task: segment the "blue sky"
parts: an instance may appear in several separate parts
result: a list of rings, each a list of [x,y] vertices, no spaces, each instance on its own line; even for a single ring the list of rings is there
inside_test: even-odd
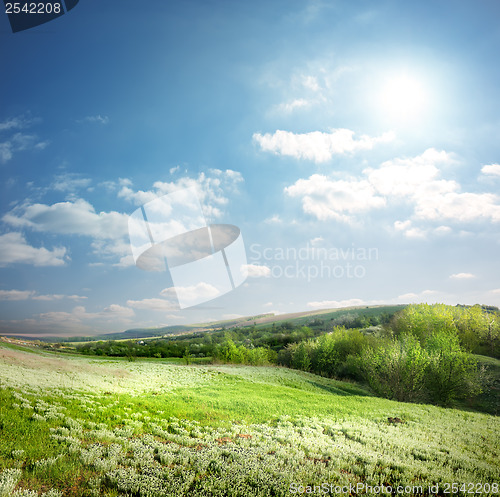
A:
[[[134,328],[207,321],[268,312],[280,313],[352,305],[428,302],[500,305],[500,194],[500,70],[497,62],[500,51],[499,2],[442,1],[438,2],[257,1],[105,2],[83,0],[69,13],[47,24],[13,34],[5,14],[0,17],[2,77],[0,81],[0,172],[2,179],[0,223],[0,334],[55,335],[89,335]],[[238,225],[246,247],[248,279],[237,289],[210,301],[181,310],[171,298],[169,273],[145,272],[134,265],[128,237],[128,216],[147,201],[185,187],[196,187],[208,222]]]

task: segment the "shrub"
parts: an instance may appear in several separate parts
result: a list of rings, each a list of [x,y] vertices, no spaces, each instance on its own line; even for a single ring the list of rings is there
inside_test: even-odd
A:
[[[394,339],[375,349],[365,348],[361,357],[366,380],[376,393],[385,397],[402,401],[414,401],[423,399],[425,395],[425,387],[426,371],[429,364],[429,358],[427,352],[422,348],[418,339],[411,335],[405,335],[400,339]]]
[[[311,372],[329,377],[343,376],[353,378],[360,378],[359,362],[351,358],[359,357],[363,349],[370,346],[371,339],[362,334],[358,329],[347,330],[343,327],[336,327],[333,332],[323,335],[318,338],[290,344],[278,353],[278,363],[293,368]],[[350,367],[345,367],[348,362]]]
[[[436,402],[447,404],[454,399],[474,396],[481,393],[481,384],[477,361],[469,354],[462,349],[457,336],[452,333],[440,332],[433,335],[428,341],[428,349],[430,357],[427,375],[427,387],[432,400]]]
[[[473,306],[452,306],[441,304],[412,304],[394,315],[391,321],[391,327],[395,336],[399,336],[410,333],[419,338],[421,344],[425,346],[426,342],[436,333],[446,332],[457,336],[461,347],[467,351],[498,357],[500,353],[500,317],[497,311],[477,305]]]

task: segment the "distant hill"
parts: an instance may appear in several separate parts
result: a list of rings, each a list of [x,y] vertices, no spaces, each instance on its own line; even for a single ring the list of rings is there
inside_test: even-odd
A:
[[[27,340],[37,340],[50,343],[59,342],[74,342],[141,339],[166,337],[208,331],[254,326],[259,327],[268,326],[274,324],[279,325],[287,322],[292,326],[302,326],[321,321],[336,321],[361,316],[368,318],[375,315],[380,315],[384,313],[392,314],[406,306],[406,304],[399,305],[355,306],[342,308],[328,309],[321,309],[276,315],[271,313],[248,316],[204,323],[198,323],[186,325],[174,325],[157,328],[136,328],[119,332],[87,337],[23,337]]]

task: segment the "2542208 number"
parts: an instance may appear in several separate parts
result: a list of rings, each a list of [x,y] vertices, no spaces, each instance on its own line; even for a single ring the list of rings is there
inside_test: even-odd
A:
[[[17,2],[13,3],[5,3],[6,10],[6,14],[50,14],[54,13],[57,14],[61,13],[61,4],[57,2],[53,3],[47,2],[49,3],[26,3]]]
[[[461,484],[455,483],[444,483],[444,487],[443,492],[445,494],[468,493],[480,494],[484,493],[488,494],[493,493],[499,493],[499,483],[465,483]]]

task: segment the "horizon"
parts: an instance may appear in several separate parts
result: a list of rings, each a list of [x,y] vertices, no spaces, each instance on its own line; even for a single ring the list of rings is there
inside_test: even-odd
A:
[[[0,335],[0,338],[23,338],[29,341],[30,339],[37,340],[51,340],[59,338],[69,339],[74,338],[101,338],[107,335],[121,335],[133,331],[151,331],[160,330],[171,327],[174,328],[178,326],[183,327],[193,327],[193,332],[206,331],[217,331],[214,325],[219,324],[224,328],[224,323],[236,323],[227,329],[238,327],[247,327],[243,323],[249,321],[273,317],[278,318],[273,323],[279,322],[283,320],[290,320],[299,319],[303,317],[313,317],[340,311],[348,311],[362,309],[368,309],[390,307],[394,307],[391,305],[385,305],[381,304],[372,306],[354,306],[291,312],[278,314],[270,313],[244,316],[237,318],[215,321],[188,323],[181,325],[169,325],[165,327],[137,328],[133,328],[107,334],[86,336],[71,335],[65,336],[60,335],[39,337],[39,338],[28,335]],[[140,337],[141,339],[150,338],[162,338],[158,336],[154,335],[150,337]],[[199,329],[204,326],[211,326],[210,330]],[[409,304],[397,304],[396,307],[404,307]],[[258,323],[258,325],[265,325],[268,323]],[[255,322],[247,325],[252,326],[256,323]],[[130,341],[138,338],[131,337]]]
[[[136,328],[150,328],[235,319],[252,315],[361,306],[433,303],[500,306],[499,226],[500,222],[500,68],[495,63],[500,47],[500,3],[490,0],[478,4],[462,1],[397,5],[389,0],[351,4],[339,1],[298,0],[236,4],[191,0],[177,4],[150,2],[142,6],[82,0],[64,15],[45,24],[13,34],[6,14],[0,15],[1,60],[5,75],[0,84],[0,167],[2,182],[0,221],[0,335],[40,337],[95,336]],[[246,250],[245,272],[238,282],[232,260],[222,250],[230,282],[220,288],[198,271],[177,276],[172,266],[163,272],[141,271],[129,237],[129,221],[134,212],[145,213],[145,204],[183,190],[195,192],[193,226],[229,225],[238,229],[238,241]]]
[[[107,336],[124,335],[130,332],[137,331],[139,332],[165,330],[178,327],[192,328],[192,330],[182,330],[186,332],[192,331],[194,333],[210,331],[217,331],[216,325],[220,325],[221,329],[225,329],[225,324],[230,323],[231,325],[227,329],[252,327],[250,326],[260,326],[273,325],[276,323],[292,321],[306,317],[314,317],[337,312],[380,308],[399,307],[403,308],[413,304],[399,303],[401,304],[380,304],[369,306],[356,306],[340,307],[283,313],[254,314],[231,319],[202,322],[194,322],[182,324],[174,324],[160,327],[160,326],[144,328],[133,328],[107,333],[91,335],[46,335],[38,337],[25,334],[0,334],[0,338],[6,338],[47,341],[53,341],[59,339],[64,339],[71,342],[71,339],[90,339],[95,338],[101,340]],[[156,338],[163,338],[163,336],[153,334],[147,337],[141,336],[135,337],[109,338],[109,340],[130,340]],[[499,311],[498,307],[478,303],[474,304],[456,304],[455,307],[473,307],[478,306],[492,310]],[[270,318],[277,318],[268,322],[256,322],[260,319],[267,319]],[[254,323],[244,324],[253,320]],[[202,327],[209,327],[207,330]]]

